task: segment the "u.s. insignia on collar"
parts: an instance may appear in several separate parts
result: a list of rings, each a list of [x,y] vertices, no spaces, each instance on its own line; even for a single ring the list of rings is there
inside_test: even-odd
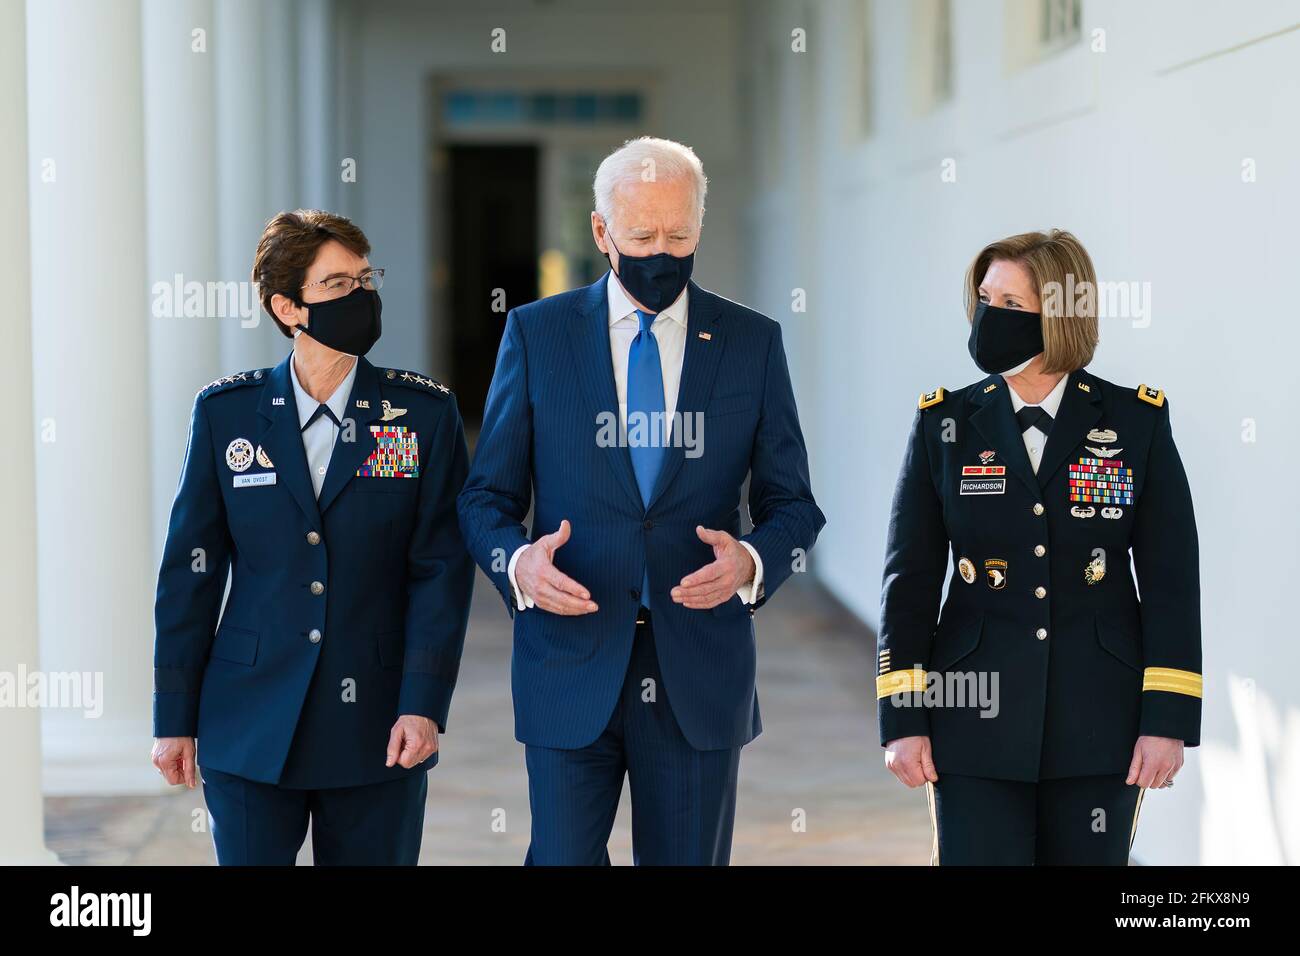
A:
[[[987,394],[993,391],[998,387],[996,383],[990,383],[983,389],[983,393]]]
[[[1091,390],[1090,385],[1081,381],[1076,384],[1078,388],[1086,393],[1090,393]]]
[[[402,408],[393,408],[390,401],[385,399],[382,402],[383,415],[381,421],[390,421],[406,414],[408,409]]]
[[[924,409],[941,403],[945,397],[945,392],[943,388],[939,387],[932,391],[921,395],[918,404],[918,409]]]
[[[1140,400],[1157,407],[1163,406],[1164,396],[1163,390],[1143,384],[1137,388],[1137,396]]]

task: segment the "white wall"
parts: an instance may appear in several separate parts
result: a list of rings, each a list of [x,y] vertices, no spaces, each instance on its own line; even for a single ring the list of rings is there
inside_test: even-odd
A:
[[[811,451],[815,492],[829,520],[815,554],[815,573],[867,622],[876,623],[887,512],[905,437],[920,391],[963,385],[980,376],[966,353],[960,281],[973,253],[994,238],[1034,228],[1068,227],[1088,245],[1102,279],[1151,283],[1151,325],[1105,319],[1093,371],[1120,384],[1164,387],[1197,504],[1201,551],[1206,689],[1204,740],[1174,790],[1154,795],[1145,803],[1134,855],[1147,862],[1300,861],[1300,812],[1281,797],[1300,775],[1300,694],[1293,679],[1300,651],[1288,597],[1296,588],[1300,515],[1292,489],[1300,458],[1288,393],[1297,383],[1295,359],[1300,343],[1290,290],[1300,245],[1293,218],[1300,201],[1294,158],[1300,151],[1300,29],[1300,4],[1084,0],[1083,44],[1018,73],[1004,67],[1004,1],[964,0],[954,3],[956,99],[927,116],[913,116],[908,96],[910,9],[903,0],[871,3],[872,55],[865,68],[875,93],[872,135],[860,136],[863,2],[830,0],[812,6],[768,2],[751,30],[749,63],[764,68],[763,43],[779,50],[775,123],[794,141],[775,181],[761,181],[749,210],[751,303],[784,321]],[[816,248],[795,250],[809,177],[815,177]],[[817,77],[816,120],[798,114],[800,74]],[[790,314],[790,293],[796,286],[809,289],[809,315]],[[809,53],[787,53],[793,27],[809,28]],[[1248,157],[1257,164],[1258,181],[1244,184],[1241,165]],[[1106,53],[1088,49],[1094,28],[1105,29]],[[941,181],[941,162],[956,160],[957,182]],[[1244,419],[1256,422],[1257,441],[1243,442]]]
[[[343,187],[350,212],[372,240],[374,260],[388,268],[385,287],[385,335],[374,351],[375,361],[418,367],[435,376],[445,374],[451,361],[439,353],[431,320],[432,212],[429,192],[430,134],[428,84],[433,74],[519,71],[524,88],[530,72],[624,70],[652,74],[658,123],[651,133],[685,141],[697,150],[712,181],[697,278],[702,284],[732,298],[739,295],[739,214],[745,195],[742,174],[749,164],[741,149],[734,4],[728,0],[700,4],[689,0],[662,0],[650,6],[587,0],[533,6],[502,0],[473,3],[384,1],[363,3],[352,20],[355,31],[350,44],[356,81],[353,133],[340,146],[340,154],[358,158],[358,183]],[[506,53],[490,52],[491,30],[506,29]]]

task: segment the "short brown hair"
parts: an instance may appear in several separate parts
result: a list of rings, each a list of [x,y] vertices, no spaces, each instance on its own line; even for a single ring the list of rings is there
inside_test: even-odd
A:
[[[1051,229],[1047,233],[1030,231],[988,244],[975,258],[967,272],[965,282],[965,302],[968,321],[972,321],[979,299],[979,288],[991,263],[1000,259],[1020,263],[1028,270],[1038,290],[1042,309],[1042,330],[1045,347],[1043,372],[1072,372],[1091,363],[1099,338],[1096,274],[1091,259],[1080,241],[1068,231]]]
[[[268,221],[258,242],[252,272],[252,280],[257,283],[262,306],[286,337],[292,337],[292,331],[273,314],[271,303],[274,294],[283,294],[297,304],[301,304],[300,294],[307,270],[315,259],[321,246],[331,240],[337,241],[358,256],[367,257],[371,247],[364,233],[347,218],[321,210],[300,209],[293,212],[281,212]]]

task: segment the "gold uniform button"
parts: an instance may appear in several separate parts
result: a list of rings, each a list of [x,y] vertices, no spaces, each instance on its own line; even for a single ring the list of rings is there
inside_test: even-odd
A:
[[[1044,506],[1040,503],[1035,503],[1032,510],[1035,515],[1041,516],[1045,512]]]
[[[320,643],[322,639],[322,634],[320,630],[316,629],[312,629],[308,635],[309,641],[314,644]]]
[[[1047,639],[1047,630],[1044,628],[1039,628],[1036,632],[1036,636],[1039,641]]]
[[[1044,599],[1047,593],[1045,587],[1040,586],[1035,589],[1035,596],[1040,599]]]
[[[1045,556],[1046,550],[1044,545],[1039,545],[1034,548],[1034,554],[1039,557]]]
[[[321,537],[319,533],[313,530],[307,533],[306,539],[309,544],[314,546],[319,544],[321,540]]]
[[[319,595],[323,593],[324,589],[323,583],[319,581],[313,581],[310,586],[311,593],[314,595]]]

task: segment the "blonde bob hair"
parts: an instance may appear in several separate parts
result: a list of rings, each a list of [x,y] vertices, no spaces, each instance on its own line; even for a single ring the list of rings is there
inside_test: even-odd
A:
[[[1099,338],[1096,274],[1091,259],[1080,241],[1068,231],[1052,229],[1047,232],[1027,232],[990,243],[981,250],[970,265],[965,278],[965,303],[968,321],[972,321],[979,301],[979,288],[992,262],[1002,260],[1019,263],[1027,269],[1038,291],[1041,305],[1043,339],[1045,344],[1043,373],[1072,372],[1091,363]]]

